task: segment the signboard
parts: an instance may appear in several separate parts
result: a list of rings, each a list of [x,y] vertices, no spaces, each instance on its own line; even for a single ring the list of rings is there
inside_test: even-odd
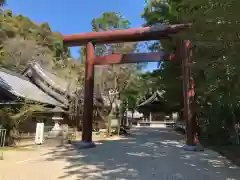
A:
[[[35,140],[35,144],[42,144],[44,139],[44,123],[37,123],[36,130]]]

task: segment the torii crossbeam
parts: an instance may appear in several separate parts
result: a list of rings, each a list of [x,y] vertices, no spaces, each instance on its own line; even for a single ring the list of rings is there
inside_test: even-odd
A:
[[[82,142],[88,147],[94,146],[92,139],[93,104],[94,75],[94,65],[118,64],[131,63],[151,62],[156,61],[177,59],[181,59],[183,63],[183,81],[184,113],[184,117],[187,123],[187,145],[193,145],[193,125],[192,121],[190,117],[189,108],[189,97],[188,95],[190,78],[188,74],[189,74],[189,69],[187,65],[189,60],[187,50],[189,49],[186,45],[186,41],[179,41],[177,50],[175,54],[166,52],[146,53],[118,54],[114,54],[106,56],[95,56],[95,44],[102,44],[113,43],[130,42],[145,41],[154,40],[167,39],[171,40],[171,36],[177,33],[190,27],[190,25],[186,24],[179,24],[175,25],[159,25],[151,27],[135,28],[122,30],[118,30],[98,32],[93,32],[63,36],[63,41],[65,45],[69,47],[76,46],[87,45],[85,71],[85,78],[84,101],[83,123]]]

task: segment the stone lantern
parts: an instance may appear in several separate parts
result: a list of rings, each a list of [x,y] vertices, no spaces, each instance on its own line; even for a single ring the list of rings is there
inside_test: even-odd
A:
[[[56,136],[61,135],[62,131],[62,129],[60,125],[62,120],[63,120],[63,116],[65,112],[62,108],[58,107],[56,107],[50,111],[53,113],[52,119],[54,122],[54,126],[51,131],[51,135]]]
[[[119,102],[117,96],[118,98],[119,92],[115,90],[110,90],[109,93],[110,98],[110,102],[112,102],[112,110],[110,116],[112,118],[109,118],[111,126],[110,128],[109,126],[110,130],[107,131],[111,131],[111,128],[112,127],[116,128],[117,127],[118,127],[119,122],[119,118],[117,116],[118,112],[116,112],[119,108]]]

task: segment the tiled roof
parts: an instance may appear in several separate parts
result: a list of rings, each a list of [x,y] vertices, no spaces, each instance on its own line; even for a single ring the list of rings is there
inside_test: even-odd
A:
[[[139,105],[137,106],[139,107],[149,104],[150,104],[155,101],[158,100],[162,99],[164,92],[165,91],[157,91],[153,93],[153,95]]]
[[[42,74],[40,75],[44,76],[45,80],[51,84],[49,85],[53,85],[52,86],[62,90],[64,92],[66,92],[68,89],[70,85],[70,83],[63,79],[58,77],[57,75],[48,71],[41,67],[38,63],[35,63],[31,65],[32,68],[36,70],[36,72]]]
[[[33,80],[36,77],[32,75],[33,73],[34,75],[43,77],[44,81],[52,88],[52,91],[56,91],[54,92],[60,95],[60,94],[64,94],[67,92],[70,94],[67,94],[71,97],[72,97],[77,93],[75,92],[80,92],[79,96],[83,101],[84,97],[84,90],[80,88],[73,84],[70,86],[69,82],[61,78],[60,78],[55,74],[41,67],[41,65],[35,62],[34,62],[27,67],[23,73],[23,75]],[[95,90],[94,95],[93,93],[94,101],[93,99],[94,105],[98,106],[103,105],[103,104],[108,106],[109,105],[108,98],[103,95]],[[68,92],[68,87],[70,91],[71,92]]]
[[[0,72],[0,87],[3,90],[10,92],[13,95],[17,97],[23,98],[34,101],[38,102],[43,103],[49,104],[57,106],[62,106],[62,104],[51,97],[41,90],[36,86],[28,80],[29,79],[25,77],[16,73],[14,73],[4,69],[1,69]]]

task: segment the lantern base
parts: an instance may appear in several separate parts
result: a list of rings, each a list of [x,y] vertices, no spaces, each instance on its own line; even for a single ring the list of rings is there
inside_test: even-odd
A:
[[[92,141],[89,142],[85,141],[74,141],[73,140],[72,145],[78,149],[84,149],[96,147],[96,144]]]

